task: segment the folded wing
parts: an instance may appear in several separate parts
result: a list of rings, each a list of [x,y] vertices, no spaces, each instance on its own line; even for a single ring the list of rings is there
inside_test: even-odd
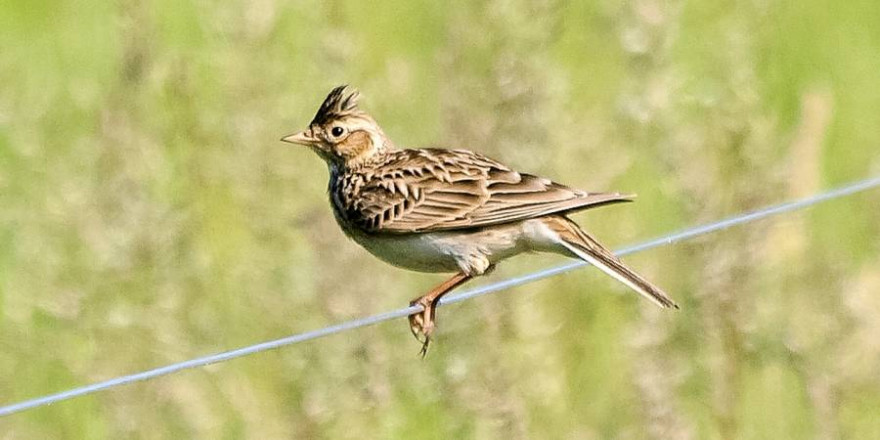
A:
[[[392,160],[370,174],[358,176],[359,182],[355,186],[358,193],[344,209],[345,215],[365,231],[375,233],[401,233],[463,229],[494,225],[614,203],[630,201],[633,196],[616,193],[589,193],[573,189],[533,175],[518,173],[495,161],[478,154],[462,150],[430,150],[398,150]]]

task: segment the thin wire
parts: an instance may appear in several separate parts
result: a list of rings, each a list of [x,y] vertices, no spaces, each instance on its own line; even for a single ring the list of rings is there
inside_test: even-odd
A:
[[[354,320],[315,330],[220,353],[189,360],[68,390],[0,407],[0,417],[84,395],[193,368],[205,366],[285,346],[299,343],[410,315],[422,310],[420,306],[408,307]],[[880,176],[870,178],[819,194],[793,201],[772,206],[707,224],[690,228],[618,250],[617,255],[626,255],[674,243],[768,217],[801,209],[823,202],[853,194],[880,186]],[[483,286],[458,294],[451,295],[440,301],[440,305],[451,304],[557,275],[587,265],[584,261],[562,265]]]

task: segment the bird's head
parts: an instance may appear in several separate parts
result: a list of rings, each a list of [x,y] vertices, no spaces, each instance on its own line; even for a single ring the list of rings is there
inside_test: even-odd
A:
[[[310,147],[332,166],[354,167],[384,153],[393,147],[374,119],[358,108],[357,101],[360,94],[355,90],[350,90],[344,85],[333,89],[323,102],[306,130],[286,136],[282,141]]]

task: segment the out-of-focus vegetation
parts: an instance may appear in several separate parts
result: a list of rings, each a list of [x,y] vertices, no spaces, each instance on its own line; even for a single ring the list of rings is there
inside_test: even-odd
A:
[[[306,125],[329,88],[347,82],[362,89],[363,102],[398,145],[464,147],[489,154],[513,166],[586,189],[637,192],[639,202],[576,215],[576,219],[611,245],[619,245],[880,173],[880,5],[875,1],[535,1],[367,2],[33,1],[0,1],[0,402],[7,403],[398,307],[442,279],[388,267],[345,239],[333,221],[325,196],[326,170],[315,155],[276,140]],[[627,261],[668,290],[683,305],[680,312],[661,311],[590,269],[440,310],[438,343],[423,362],[403,320],[122,388],[0,419],[0,439],[356,438],[880,439],[880,194],[874,191],[798,213],[629,257]],[[518,257],[490,277],[497,279],[560,261],[552,256]]]

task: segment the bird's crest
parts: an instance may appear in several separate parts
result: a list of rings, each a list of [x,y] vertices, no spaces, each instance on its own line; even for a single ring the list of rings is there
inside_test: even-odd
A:
[[[359,93],[356,89],[348,92],[349,89],[347,85],[342,85],[333,89],[327,96],[317,112],[310,125],[322,125],[334,119],[359,112],[357,104]]]

